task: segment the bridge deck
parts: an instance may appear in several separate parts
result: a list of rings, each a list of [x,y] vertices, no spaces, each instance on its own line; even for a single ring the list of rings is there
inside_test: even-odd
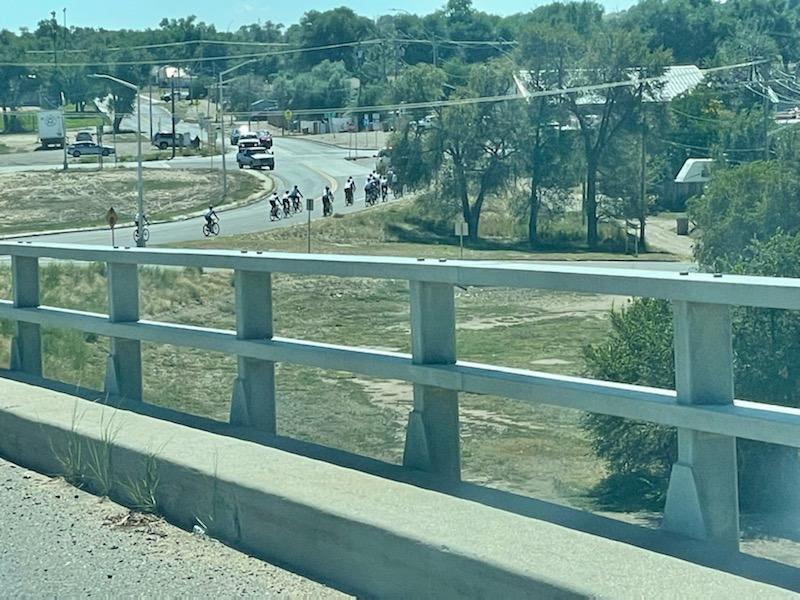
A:
[[[168,519],[187,528],[202,520],[213,535],[304,574],[335,582],[345,590],[387,597],[633,597],[666,598],[795,597],[789,591],[618,542],[426,489],[375,476],[270,447],[191,428],[125,410],[118,410],[71,396],[9,380],[0,380],[0,455],[44,472],[59,472],[77,441],[86,449],[77,460],[89,463],[112,445],[107,467],[115,495],[124,496],[132,481],[145,482],[154,469],[158,471],[157,504]]]

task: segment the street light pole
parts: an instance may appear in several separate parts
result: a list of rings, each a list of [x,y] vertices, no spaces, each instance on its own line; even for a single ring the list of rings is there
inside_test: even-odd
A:
[[[220,132],[222,140],[222,159],[223,181],[223,197],[226,197],[228,192],[227,179],[226,151],[225,142],[225,123],[223,97],[223,76],[228,74],[244,66],[258,61],[260,59],[251,59],[246,61],[219,73],[218,86],[218,94],[220,122]]]
[[[138,210],[139,217],[137,225],[137,247],[145,247],[146,243],[143,229],[145,221],[143,179],[141,129],[141,95],[138,87],[136,87],[137,103],[137,164]]]
[[[226,150],[225,141],[226,137],[225,132],[225,123],[223,103],[223,72],[220,72],[219,76],[218,95],[220,122],[220,129],[222,149],[223,190],[223,198],[226,198],[228,190],[227,185],[226,156]]]
[[[139,216],[137,228],[138,237],[137,244],[138,247],[145,247],[144,232],[144,221],[145,217],[144,206],[144,198],[141,137],[141,98],[139,86],[106,74],[93,74],[88,77],[109,80],[128,88],[134,90],[137,100],[137,176],[138,198],[138,214]]]

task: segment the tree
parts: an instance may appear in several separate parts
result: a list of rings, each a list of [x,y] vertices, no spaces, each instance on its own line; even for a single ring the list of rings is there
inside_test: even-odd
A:
[[[584,155],[586,171],[586,196],[587,242],[590,247],[596,247],[598,240],[598,214],[597,177],[603,157],[616,137],[635,123],[644,97],[659,89],[659,82],[650,80],[663,73],[663,67],[669,58],[666,52],[654,52],[649,49],[646,38],[642,34],[621,29],[612,25],[603,25],[594,28],[574,65],[562,78],[572,86],[589,86],[631,81],[631,85],[609,87],[586,94],[571,93],[567,95],[567,105],[578,122]]]
[[[800,180],[797,169],[790,164],[775,161],[763,162],[759,161],[727,169],[718,166],[703,195],[690,201],[689,210],[694,223],[703,233],[696,247],[696,256],[703,265],[715,270],[728,270],[735,264],[752,260],[753,240],[767,241],[780,231],[790,235],[800,235]]]
[[[787,200],[796,196],[797,182],[791,167],[771,161],[715,171],[706,193],[689,206],[690,217],[703,225],[703,245],[698,254],[702,266],[741,274],[792,277],[800,277],[800,233],[794,223],[793,233],[781,230],[780,223],[793,216],[793,206],[787,206],[773,219],[761,219],[761,215],[777,209]],[[795,312],[752,308],[735,308],[733,315],[734,378],[737,398],[795,407],[800,406],[800,318]],[[671,307],[666,301],[636,299],[622,312],[612,314],[612,333],[606,342],[585,350],[591,374],[602,379],[667,388],[674,387]],[[612,477],[598,491],[609,500],[615,492],[629,493],[627,500],[644,493],[655,505],[663,501],[676,449],[676,436],[673,429],[592,414],[584,421],[597,454],[607,462]],[[744,440],[738,440],[739,484],[742,506],[753,510],[792,506],[800,479],[800,463],[796,449]],[[736,201],[749,181],[755,189],[740,201]],[[774,179],[777,185],[767,188],[767,182]],[[712,217],[721,212],[719,220]]]
[[[298,26],[293,26],[287,33],[290,38],[295,38],[302,48],[316,48],[332,46],[328,48],[298,53],[295,60],[299,71],[311,68],[324,60],[332,62],[343,62],[347,70],[351,72],[355,71],[357,66],[356,54],[352,47],[341,46],[342,43],[351,42],[366,41],[375,35],[375,27],[370,19],[357,15],[350,8],[340,7],[335,9],[322,12],[311,10],[303,16]]]
[[[542,204],[541,191],[543,187],[559,187],[572,179],[574,174],[569,166],[573,143],[572,137],[562,131],[560,124],[567,120],[565,105],[557,98],[541,96],[530,99],[525,106],[523,126],[514,129],[518,132],[517,145],[520,149],[519,159],[523,172],[529,177],[528,222],[528,241],[534,247],[538,242],[538,225],[539,211]],[[530,90],[541,91],[562,86],[560,75],[564,72],[563,65],[565,58],[578,43],[576,34],[570,28],[535,24],[523,30],[519,43],[518,55],[520,64],[525,67],[525,72],[519,75],[518,83]]]
[[[469,225],[469,238],[475,242],[479,237],[479,225],[483,205],[489,195],[507,185],[513,158],[517,150],[514,144],[515,130],[521,117],[520,105],[506,102],[471,104],[450,107],[442,110],[440,126],[435,129],[436,144],[447,158],[451,171],[445,189],[459,201],[463,218]],[[474,67],[468,86],[459,92],[465,96],[482,97],[501,95],[507,93],[510,76],[507,69],[501,69],[497,64],[489,63]]]

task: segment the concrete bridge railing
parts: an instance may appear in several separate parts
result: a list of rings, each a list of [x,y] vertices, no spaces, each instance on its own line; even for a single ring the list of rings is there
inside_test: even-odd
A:
[[[13,300],[0,301],[0,318],[17,322],[12,345],[12,368],[34,375],[42,375],[41,326],[70,328],[111,338],[104,386],[107,392],[135,400],[142,399],[141,341],[227,353],[238,357],[238,373],[232,393],[230,422],[275,434],[275,361],[411,382],[415,392],[406,432],[404,465],[456,480],[460,475],[458,392],[495,395],[678,427],[680,452],[672,471],[663,523],[666,529],[734,549],[739,545],[739,523],[735,439],[739,437],[800,448],[800,410],[734,399],[730,307],[735,305],[800,310],[800,280],[788,279],[543,265],[490,265],[460,261],[348,256],[278,254],[254,252],[133,249],[49,244],[2,243],[0,254],[12,256]],[[494,286],[622,295],[670,299],[674,307],[676,390],[658,389],[457,361],[454,286]],[[410,285],[411,355],[283,338],[272,335],[272,273],[408,280]],[[235,273],[236,332],[139,319],[138,265],[182,266],[229,269]],[[39,258],[107,262],[109,315],[39,305]]]

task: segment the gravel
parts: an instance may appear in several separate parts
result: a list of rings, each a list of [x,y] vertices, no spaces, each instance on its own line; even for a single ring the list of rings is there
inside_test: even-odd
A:
[[[74,597],[125,598],[157,597],[162,598],[235,597],[350,598],[336,590],[243,554],[201,534],[193,534],[177,528],[154,516],[135,513],[111,501],[88,494],[59,479],[53,479],[0,460],[0,598],[70,598]]]

